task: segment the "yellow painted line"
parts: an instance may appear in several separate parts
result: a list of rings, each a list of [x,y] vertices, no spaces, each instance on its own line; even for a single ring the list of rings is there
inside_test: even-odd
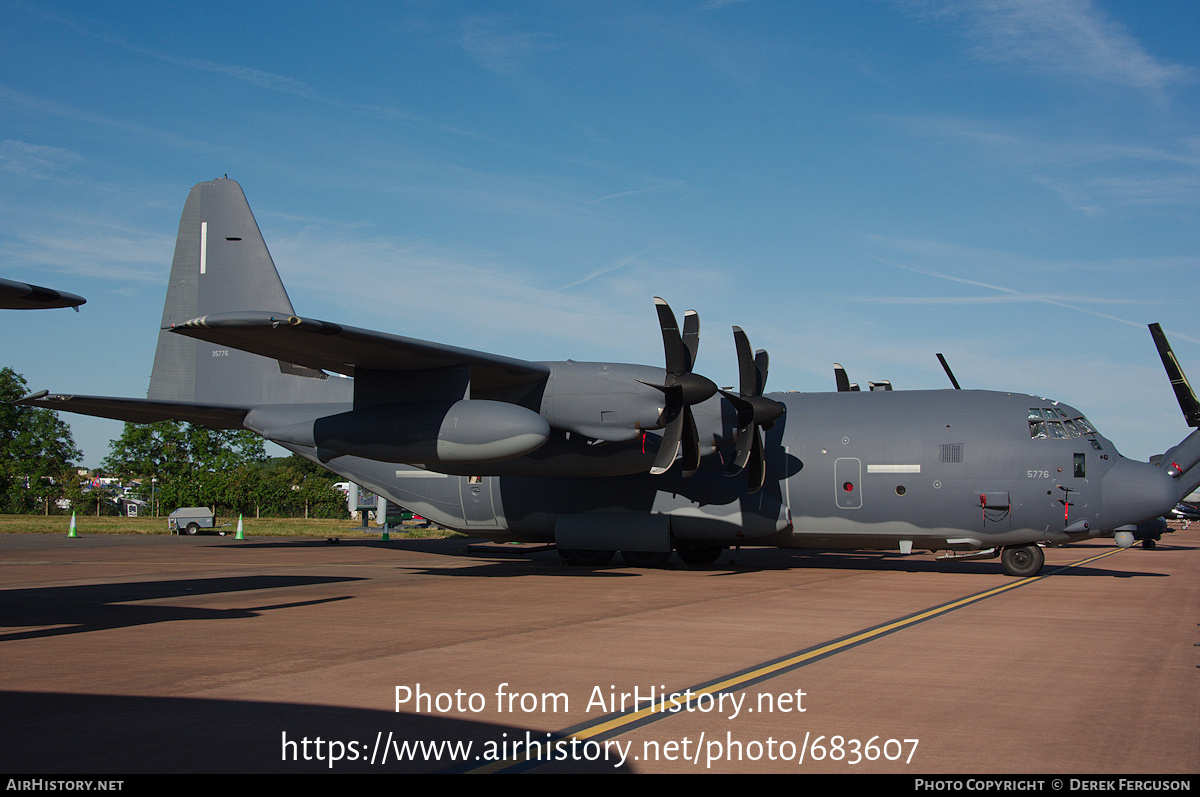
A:
[[[932,608],[852,635],[740,673],[703,687],[680,690],[675,694],[682,695],[689,691],[694,695],[736,691],[750,684],[798,667],[812,661],[861,644],[963,607],[1033,583],[1047,577],[1048,573],[1022,579]],[[603,735],[614,735],[618,729],[657,716],[665,718],[677,713],[666,710],[669,701],[665,698],[654,705],[609,719],[602,719],[574,730],[568,729],[552,736],[556,739],[573,739],[582,741]],[[525,758],[495,762],[470,771],[480,773],[495,772],[525,763]],[[1057,566],[1050,572],[1081,566],[1125,550],[1118,548],[1069,564]]]

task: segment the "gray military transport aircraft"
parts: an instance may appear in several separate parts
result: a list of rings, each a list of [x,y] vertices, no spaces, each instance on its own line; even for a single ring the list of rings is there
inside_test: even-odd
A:
[[[696,313],[687,313],[681,330],[666,302],[655,298],[665,350],[665,367],[610,363],[531,362],[296,316],[240,186],[227,178],[195,185],[182,214],[147,399],[33,393],[20,403],[136,422],[177,419],[219,428],[247,428],[443,526],[498,540],[553,541],[571,564],[603,565],[618,551],[631,566],[663,566],[675,550],[688,563],[713,563],[730,546],[945,551],[949,557],[999,556],[1012,576],[1036,575],[1045,562],[1041,546],[1132,532],[1136,523],[1164,514],[1200,483],[1200,430],[1163,456],[1159,465],[1128,460],[1075,409],[1044,397],[978,390],[889,390],[763,394],[769,365],[765,350],[753,354],[745,332],[733,327],[741,385],[724,391],[693,370],[699,337]]]

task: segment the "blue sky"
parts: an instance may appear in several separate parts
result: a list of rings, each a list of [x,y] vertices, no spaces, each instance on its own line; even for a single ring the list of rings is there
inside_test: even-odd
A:
[[[1193,309],[1200,254],[1200,3],[1061,0],[611,3],[370,2],[334,6],[255,2],[153,7],[138,3],[0,3],[0,276],[61,288],[87,297],[83,310],[0,313],[0,363],[23,373],[33,390],[144,397],[179,215],[191,184],[226,174],[242,184],[298,313],[533,360],[565,359],[663,363],[652,296],[700,313],[702,341],[696,369],[724,386],[737,383],[731,324],[772,355],[768,390],[833,391],[832,362],[842,362],[855,381],[890,379],[900,390],[948,386],[934,353],[944,352],[964,387],[1042,394],[1079,407],[1127,455],[1145,460],[1188,433],[1144,325],[1161,321],[1185,367],[1200,380],[1200,324]],[[102,459],[121,424],[64,415],[92,467]]]

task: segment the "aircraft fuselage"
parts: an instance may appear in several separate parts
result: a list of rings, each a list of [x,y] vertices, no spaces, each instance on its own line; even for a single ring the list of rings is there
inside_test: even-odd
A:
[[[450,474],[344,456],[325,465],[443,526],[498,539],[552,540],[564,519],[588,514],[619,524],[623,515],[653,515],[668,519],[671,540],[678,543],[968,551],[1042,542],[1062,543],[1100,535],[1168,510],[1176,501],[1174,482],[1159,468],[1125,459],[1071,407],[1033,396],[995,392],[942,390],[770,395],[788,410],[766,435],[767,476],[765,489],[750,495],[743,480],[724,475],[727,447],[704,459],[700,472],[685,480],[676,469],[657,476],[642,472],[595,479],[588,463],[623,462],[644,470],[654,453],[643,441],[594,447],[579,439],[580,454],[572,454],[570,439],[551,439],[559,472],[574,476],[548,476],[539,455],[477,466],[469,472]],[[702,439],[730,445],[719,395],[694,408]],[[1041,414],[1080,422],[1069,436],[1038,435],[1052,422],[1031,420]]]

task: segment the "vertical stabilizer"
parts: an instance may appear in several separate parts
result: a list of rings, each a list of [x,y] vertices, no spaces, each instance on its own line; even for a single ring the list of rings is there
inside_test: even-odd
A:
[[[235,180],[219,179],[193,186],[181,217],[148,395],[149,399],[244,406],[333,399],[324,374],[233,349],[228,349],[170,332],[170,327],[209,314],[251,310],[293,315],[294,311],[241,187]]]

